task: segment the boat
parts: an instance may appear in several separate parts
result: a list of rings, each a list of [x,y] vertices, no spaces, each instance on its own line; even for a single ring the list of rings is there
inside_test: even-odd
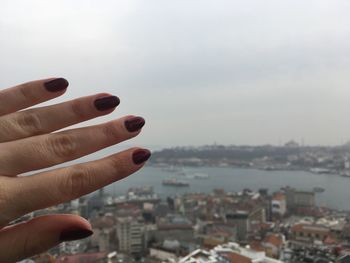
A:
[[[189,183],[185,181],[174,179],[166,179],[162,181],[162,184],[165,186],[172,186],[181,187],[185,187],[189,186]]]
[[[162,171],[173,173],[180,171],[180,168],[176,166],[172,165],[168,166],[164,167],[163,166]]]
[[[321,187],[314,187],[313,190],[315,193],[321,193],[325,191],[325,189]]]
[[[195,179],[208,179],[209,177],[209,175],[204,173],[194,173],[193,176]]]
[[[277,169],[273,166],[266,166],[262,168],[264,169],[262,170],[269,171],[274,171]]]
[[[331,171],[329,169],[321,168],[312,168],[311,167],[310,172],[317,174],[329,174]]]

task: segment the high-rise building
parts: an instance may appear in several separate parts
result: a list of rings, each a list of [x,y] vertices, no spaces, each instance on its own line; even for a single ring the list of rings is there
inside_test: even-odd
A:
[[[298,208],[302,207],[306,208],[310,208],[315,206],[315,192],[301,191],[297,191],[293,188],[287,188],[285,191],[286,196],[287,208],[287,209],[291,211],[295,211]]]
[[[277,193],[276,192],[272,198],[271,202],[272,206],[272,213],[280,216],[284,216],[287,210],[286,196],[282,193],[278,192]]]
[[[118,245],[118,250],[122,252],[133,254],[139,254],[143,252],[144,248],[144,224],[138,220],[134,218],[130,217],[125,217],[123,218],[118,218],[116,227],[117,231]]]
[[[243,211],[236,211],[238,212],[226,214],[226,219],[228,224],[229,223],[234,224],[237,228],[237,240],[241,241],[246,240],[249,229],[250,231],[250,226],[249,215],[247,212]]]

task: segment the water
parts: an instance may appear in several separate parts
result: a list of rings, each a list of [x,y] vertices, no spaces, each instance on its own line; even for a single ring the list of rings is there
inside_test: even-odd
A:
[[[333,175],[313,174],[308,172],[298,171],[263,171],[250,169],[205,167],[199,168],[186,168],[187,173],[201,172],[209,175],[209,179],[186,179],[179,175],[163,171],[159,168],[151,167],[144,167],[142,170],[120,181],[106,187],[106,192],[111,194],[120,195],[125,194],[128,188],[132,187],[147,186],[153,186],[155,191],[163,198],[167,196],[189,192],[198,192],[209,193],[215,188],[222,188],[228,191],[240,191],[247,188],[257,191],[260,188],[268,188],[271,192],[279,189],[287,185],[302,190],[312,190],[315,186],[324,188],[325,192],[316,194],[316,201],[318,205],[324,206],[337,209],[350,210],[350,178]],[[178,176],[179,179],[184,179],[190,183],[190,187],[170,187],[162,185],[162,180],[173,176]]]

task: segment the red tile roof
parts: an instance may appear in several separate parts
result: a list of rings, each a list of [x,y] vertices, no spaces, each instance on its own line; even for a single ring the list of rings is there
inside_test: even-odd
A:
[[[300,232],[309,233],[322,234],[326,234],[330,232],[329,229],[325,228],[326,227],[311,225],[301,224],[297,224],[292,227],[292,232]]]
[[[279,247],[283,245],[283,240],[281,236],[273,234],[266,236],[264,240],[265,243],[269,243],[275,246],[275,247]]]
[[[252,262],[250,258],[246,257],[236,253],[232,252],[228,253],[226,253],[222,255],[230,261],[230,262],[235,263],[250,263]]]
[[[286,199],[285,195],[282,193],[277,193],[273,196],[273,200],[276,200],[281,201]]]
[[[98,252],[96,253],[88,253],[72,255],[62,256],[57,259],[56,259],[55,263],[94,263],[98,260],[100,260],[106,258],[108,254],[108,252]]]

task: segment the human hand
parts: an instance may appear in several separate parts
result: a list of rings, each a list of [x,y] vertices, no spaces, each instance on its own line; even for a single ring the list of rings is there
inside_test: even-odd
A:
[[[97,117],[111,113],[119,103],[119,98],[105,93],[80,98],[55,105],[22,110],[29,107],[62,95],[66,90],[68,83],[65,79],[59,78],[34,81],[0,91],[0,246],[0,262],[4,263],[17,261],[45,251],[61,242],[83,238],[92,234],[91,226],[87,220],[75,215],[48,215],[35,218],[27,222],[8,226],[10,222],[30,212],[48,207],[72,200],[89,193],[129,175],[141,168],[150,156],[150,152],[144,149],[134,148],[126,150],[99,160],[89,162],[38,173],[30,176],[18,176],[18,175],[69,161],[137,136],[145,122],[142,117],[128,116],[102,124],[52,133],[65,127]]]

